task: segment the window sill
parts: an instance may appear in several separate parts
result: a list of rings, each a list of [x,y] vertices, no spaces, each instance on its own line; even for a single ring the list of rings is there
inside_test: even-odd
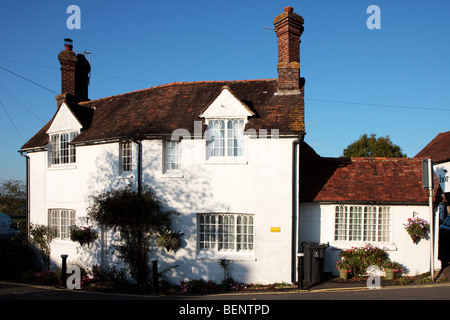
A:
[[[162,174],[161,178],[184,178],[184,176],[180,170],[170,170]]]
[[[367,244],[367,242],[356,242],[336,241],[334,242],[330,242],[330,248],[333,250],[346,250],[351,249],[357,247],[365,247]],[[379,248],[384,249],[387,251],[397,251],[398,249],[395,243],[381,242],[371,242],[372,245]]]
[[[118,179],[133,179],[134,177],[134,175],[132,171],[126,171],[128,172],[123,172],[118,175]]]
[[[56,164],[52,165],[47,168],[50,171],[66,170],[70,170],[77,169],[77,167],[75,163],[70,163],[72,164]]]
[[[199,260],[221,260],[226,259],[224,260],[246,261],[256,261],[255,257],[254,252],[232,252],[230,251],[226,252],[206,251],[200,250],[197,254],[196,259]]]
[[[80,244],[77,242],[75,242],[69,239],[53,239],[51,243],[52,245],[64,247],[78,247],[76,246]]]
[[[248,161],[246,159],[242,158],[225,158],[219,157],[217,158],[211,158],[205,161],[204,163],[207,165],[247,165],[248,163]]]

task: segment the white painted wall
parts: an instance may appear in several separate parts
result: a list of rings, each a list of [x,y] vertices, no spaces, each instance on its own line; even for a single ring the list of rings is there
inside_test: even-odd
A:
[[[406,267],[407,275],[416,275],[430,271],[430,242],[426,239],[421,239],[417,244],[413,243],[409,235],[404,228],[403,224],[407,223],[407,219],[416,216],[420,217],[430,222],[428,206],[416,205],[397,205],[391,206],[392,234],[392,242],[386,243],[371,243],[381,248],[386,248],[391,259],[400,263]],[[338,276],[338,271],[336,267],[336,263],[339,259],[339,253],[352,247],[364,246],[365,242],[352,242],[334,241],[335,204],[302,203],[300,211],[300,241],[304,242],[311,241],[323,243],[329,243],[330,247],[326,249],[325,266],[325,272],[331,272]],[[438,270],[440,266],[440,261],[436,258],[435,259],[435,269]],[[437,257],[437,241],[435,255]],[[435,239],[437,239],[437,229],[436,231]]]
[[[167,276],[173,281],[204,278],[220,282],[223,278],[223,271],[218,260],[224,258],[232,260],[229,268],[231,276],[238,281],[260,283],[291,282],[292,190],[292,138],[274,139],[251,139],[248,135],[245,139],[247,156],[247,164],[208,164],[205,160],[205,141],[198,139],[182,139],[182,179],[163,175],[162,140],[143,140],[143,183],[149,185],[160,195],[168,200],[170,206],[178,210],[181,214],[174,223],[174,230],[184,232],[183,247],[174,254],[156,248],[151,255],[159,259],[160,270],[178,264]],[[48,210],[52,208],[76,209],[77,223],[82,226],[92,225],[92,221],[86,221],[86,208],[88,204],[88,197],[102,191],[137,182],[137,152],[134,151],[133,174],[119,174],[119,142],[76,147],[77,163],[66,166],[49,167],[47,151],[30,153],[31,175],[30,185],[31,189],[30,208],[31,222],[47,224]],[[255,245],[254,254],[219,254],[212,257],[197,254],[197,213],[241,213],[254,214],[255,228],[254,239]],[[101,262],[101,239],[97,239],[89,248],[70,241],[53,240],[51,257],[56,264],[61,262],[60,254],[69,254],[68,263],[84,263],[88,268]],[[107,263],[111,266],[119,261],[108,255]],[[112,234],[108,233],[108,237],[104,240],[110,246]],[[271,232],[271,227],[279,227],[281,232]]]

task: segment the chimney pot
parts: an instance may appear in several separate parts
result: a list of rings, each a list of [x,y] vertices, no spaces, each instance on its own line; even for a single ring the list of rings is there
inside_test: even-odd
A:
[[[275,32],[278,38],[278,62],[277,66],[278,72],[278,92],[300,92],[300,37],[303,31],[303,25],[304,21],[302,17],[293,12],[293,8],[289,6],[284,8],[284,12],[274,19]]]
[[[69,38],[65,38],[64,41],[65,51],[72,51],[73,47],[73,40]]]
[[[80,101],[88,101],[89,73],[91,69],[89,63],[83,54],[76,54],[73,50],[73,40],[67,37],[64,41],[65,50],[61,51],[58,56],[61,66],[61,94],[69,94]]]

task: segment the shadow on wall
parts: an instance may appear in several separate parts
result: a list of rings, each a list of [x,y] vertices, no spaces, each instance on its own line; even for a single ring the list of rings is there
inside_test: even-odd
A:
[[[237,280],[244,278],[247,271],[245,267],[237,262],[231,264],[226,268],[220,265],[220,260],[197,260],[197,214],[207,212],[229,212],[229,207],[225,204],[215,201],[207,172],[199,165],[191,165],[183,168],[183,178],[164,177],[163,172],[161,154],[162,147],[161,140],[150,140],[144,144],[142,172],[142,185],[150,187],[157,195],[166,200],[167,209],[177,211],[181,215],[172,217],[172,229],[176,232],[181,231],[184,235],[180,238],[182,245],[176,252],[168,252],[164,249],[157,247],[154,242],[150,258],[158,260],[159,271],[169,270],[163,274],[170,282],[178,282],[184,280],[202,278],[206,280],[222,281],[226,270],[231,272],[231,276]],[[134,187],[138,187],[137,167],[129,174],[120,173],[118,154],[108,149],[95,159],[95,167],[87,180],[87,188],[86,203],[89,204],[89,197],[105,191],[124,187],[130,184]],[[80,261],[87,267],[103,262],[103,266],[121,268],[126,266],[113,252],[113,244],[120,239],[119,235],[111,231],[106,232],[89,246],[78,246],[76,250]]]

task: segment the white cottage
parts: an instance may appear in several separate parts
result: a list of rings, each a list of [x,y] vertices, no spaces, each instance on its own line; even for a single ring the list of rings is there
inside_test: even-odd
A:
[[[171,227],[184,233],[182,248],[172,254],[155,247],[152,258],[158,258],[161,269],[177,264],[169,276],[176,281],[201,278],[219,281],[223,280],[223,270],[219,263],[222,258],[231,261],[229,271],[233,278],[240,281],[266,283],[295,281],[297,242],[298,198],[298,172],[299,144],[304,135],[304,80],[300,77],[299,38],[303,30],[303,18],[288,7],[274,21],[279,53],[277,79],[175,83],[90,101],[87,92],[89,65],[83,55],[73,53],[71,39],[66,39],[65,49],[57,56],[61,64],[62,92],[57,98],[57,110],[54,117],[20,149],[28,158],[30,222],[56,227],[59,235],[51,243],[52,260],[59,263],[61,254],[69,254],[68,262],[83,263],[88,266],[98,264],[107,267],[121,262],[108,251],[116,237],[110,231],[98,229],[100,237],[89,247],[70,241],[68,230],[69,225],[87,226],[92,224],[86,213],[89,197],[103,191],[130,184],[150,186],[181,214]]]
[[[348,160],[320,158],[305,142],[304,103],[304,79],[300,77],[300,37],[303,31],[303,18],[288,7],[274,19],[278,45],[277,79],[173,83],[95,100],[88,100],[88,74],[91,68],[83,55],[73,53],[72,40],[66,39],[65,50],[60,52],[62,93],[57,96],[57,109],[53,118],[19,150],[27,157],[28,201],[29,222],[56,227],[59,236],[51,242],[51,259],[58,264],[61,254],[69,254],[68,263],[81,263],[89,267],[97,264],[106,267],[126,267],[109,250],[118,237],[113,232],[95,227],[101,236],[88,247],[69,240],[69,225],[92,226],[86,211],[89,196],[130,184],[135,187],[148,185],[181,214],[173,223],[172,228],[183,233],[181,248],[172,254],[156,247],[152,252],[152,258],[158,258],[161,270],[178,264],[168,275],[174,281],[203,278],[221,282],[225,273],[219,262],[224,259],[229,261],[229,273],[237,281],[262,283],[293,282],[297,281],[297,255],[304,241],[316,241],[330,244],[325,257],[325,271],[333,271],[339,250],[367,242],[387,246],[394,260],[406,265],[411,273],[427,271],[428,244],[425,240],[417,245],[412,244],[402,226],[408,217],[427,215],[426,192],[422,188],[418,161],[409,159]],[[360,214],[354,217],[350,213],[356,208]],[[369,212],[373,222],[364,222]],[[357,234],[350,233],[355,228],[361,231]]]

